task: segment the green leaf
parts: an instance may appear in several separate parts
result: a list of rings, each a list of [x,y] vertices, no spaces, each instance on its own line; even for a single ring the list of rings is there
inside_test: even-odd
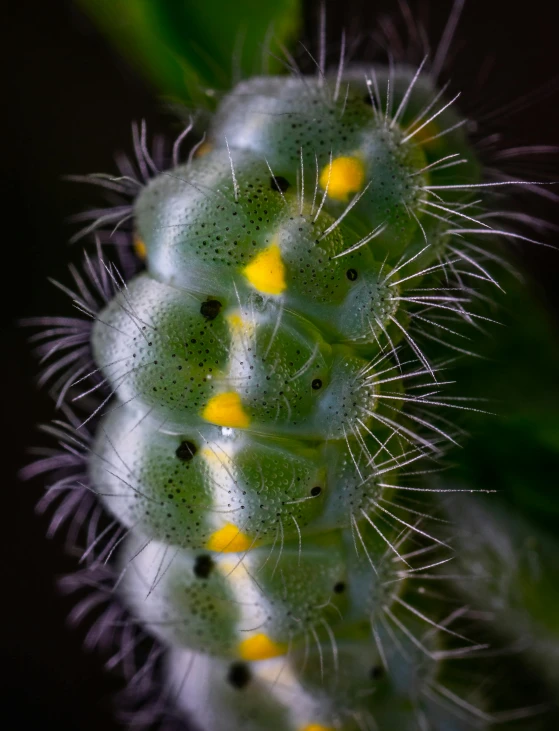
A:
[[[106,35],[164,94],[182,101],[200,100],[200,92],[227,89],[239,78],[257,73],[282,71],[282,64],[269,50],[288,43],[297,35],[301,17],[300,0],[201,0],[197,3],[190,0],[76,0],[101,28]]]
[[[479,359],[465,358],[462,364],[453,369],[457,395],[464,398],[484,398],[486,402],[467,404],[493,413],[464,412],[460,423],[470,433],[463,443],[463,449],[454,451],[450,458],[455,465],[452,475],[476,489],[497,490],[500,498],[515,510],[547,529],[555,530],[559,519],[559,492],[557,488],[557,466],[559,462],[559,340],[556,324],[530,290],[528,285],[511,277],[499,277],[507,293],[497,297],[502,309],[489,314],[502,324],[488,327],[485,333],[476,333],[473,349],[483,357]]]

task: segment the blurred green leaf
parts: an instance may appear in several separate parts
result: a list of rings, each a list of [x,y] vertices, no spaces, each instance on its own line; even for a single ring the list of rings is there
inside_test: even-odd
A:
[[[464,440],[463,449],[453,451],[451,458],[455,466],[452,475],[476,489],[498,490],[497,498],[545,528],[556,529],[559,512],[559,494],[557,490],[559,462],[559,336],[556,323],[530,290],[529,283],[521,282],[512,277],[500,276],[507,294],[497,297],[502,309],[488,314],[502,324],[487,327],[486,333],[475,333],[473,349],[483,357],[479,359],[465,358],[461,364],[453,367],[453,377],[456,381],[456,393],[459,397],[488,399],[483,403],[471,403],[475,407],[488,410],[495,415],[464,412],[461,422],[471,436]]]
[[[300,22],[300,0],[133,0],[75,0],[101,28],[108,38],[145,73],[148,78],[165,94],[181,101],[199,100],[201,89],[228,89],[232,83],[243,76],[263,72],[280,72],[283,66],[270,52],[270,46],[289,43],[297,34]]]

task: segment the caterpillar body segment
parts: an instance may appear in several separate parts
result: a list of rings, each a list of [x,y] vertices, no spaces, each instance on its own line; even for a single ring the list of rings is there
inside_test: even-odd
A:
[[[250,302],[254,308],[265,298],[281,296],[282,304],[328,331],[334,341],[371,344],[379,328],[374,319],[377,314],[384,320],[396,310],[393,291],[383,283],[390,269],[375,260],[364,239],[323,210],[318,199],[312,205],[288,187],[286,179],[271,173],[265,161],[256,154],[235,151],[230,154],[235,168],[235,182],[231,176],[231,165],[227,150],[217,150],[170,174],[157,177],[140,196],[136,205],[138,236],[145,246],[150,268],[159,280],[204,295],[217,288],[234,306],[237,292],[252,294]],[[208,175],[205,165],[215,166],[220,175]]]
[[[421,189],[426,179],[434,176],[424,168],[448,154],[467,154],[469,167],[464,175],[470,179],[476,176],[477,169],[459,128],[448,136],[439,134],[462,122],[450,108],[424,126],[437,93],[426,75],[413,82],[417,69],[400,69],[392,74],[385,68],[357,68],[343,74],[338,85],[335,77],[320,78],[257,78],[241,83],[222,103],[208,138],[210,145],[224,147],[225,138],[230,149],[250,150],[265,158],[276,176],[291,175],[299,167],[310,198],[313,194],[318,170],[320,200],[326,191],[324,206],[336,219],[354,196],[362,194],[352,209],[351,227],[368,235],[379,226],[387,225],[386,230],[378,236],[373,251],[380,252],[385,241],[386,250],[377,259],[397,260],[417,230],[416,223],[406,210],[415,209],[425,197]],[[450,180],[443,169],[434,178]]]
[[[221,543],[219,550],[228,552],[251,546],[270,545],[281,540],[298,540],[303,530],[310,535],[336,528],[350,526],[352,517],[365,510],[384,493],[392,477],[392,469],[380,472],[369,464],[369,454],[379,450],[374,440],[333,440],[317,442],[256,436],[245,431],[208,426],[181,434],[168,434],[156,429],[144,412],[130,412],[124,407],[110,413],[102,421],[89,458],[89,476],[95,491],[108,509],[127,528],[140,528],[143,534],[171,545],[200,550]],[[390,433],[386,428],[383,433],[388,440]],[[396,447],[390,460],[397,454]]]
[[[449,283],[449,269],[465,285],[448,261],[454,214],[467,216],[471,186],[479,181],[479,166],[465,139],[463,122],[421,69],[352,68],[335,76],[250,79],[222,99],[203,146],[190,161],[154,176],[134,202],[135,249],[147,268],[122,286],[97,317],[91,334],[94,359],[115,398],[115,406],[100,418],[87,465],[90,487],[128,533],[120,550],[119,592],[141,623],[167,646],[166,677],[170,694],[195,723],[204,731],[356,731],[369,728],[459,730],[473,727],[469,713],[447,713],[460,696],[438,684],[439,662],[447,656],[440,631],[464,640],[413,605],[413,573],[448,560],[436,553],[448,547],[429,532],[412,480],[455,439],[446,419],[431,419],[430,407],[440,405],[441,378],[414,337],[411,322],[440,314],[472,321]],[[486,727],[489,718],[479,709],[475,722]]]
[[[171,645],[241,661],[263,660],[296,652],[309,645],[315,634],[325,645],[329,640],[329,628],[349,640],[370,636],[370,618],[394,592],[401,593],[401,587],[388,586],[391,581],[397,582],[398,572],[379,537],[368,536],[367,547],[370,554],[380,555],[377,575],[371,580],[370,567],[364,554],[356,556],[350,533],[345,530],[336,530],[308,539],[306,549],[301,551],[297,541],[286,541],[283,548],[264,546],[241,553],[173,550],[161,543],[150,543],[123,579],[127,596],[138,608],[149,628]],[[140,538],[128,542],[124,556],[130,557],[143,546]]]
[[[279,308],[272,302],[258,310],[253,306],[224,308],[209,321],[204,314],[207,301],[182,290],[158,282],[147,275],[140,275],[102,312],[92,334],[96,361],[105,364],[104,373],[123,401],[131,398],[152,409],[155,416],[165,420],[164,430],[174,430],[211,423],[223,427],[241,428],[282,435],[298,435],[311,439],[323,439],[341,435],[345,424],[363,407],[372,410],[375,406],[375,388],[372,373],[362,376],[368,365],[368,360],[355,354],[346,345],[326,343],[319,330],[303,318]],[[223,304],[217,294],[211,294],[209,301]],[[359,394],[360,402],[349,402]]]
[[[471,720],[442,708],[434,693],[429,699],[431,684],[436,682],[433,664],[429,664],[405,634],[396,629],[388,632],[381,624],[376,635],[389,652],[381,658],[376,642],[364,639],[339,641],[336,666],[330,654],[326,654],[315,646],[301,652],[293,652],[289,662],[282,656],[257,663],[230,662],[214,656],[174,647],[167,655],[167,676],[177,704],[189,717],[197,718],[204,726],[232,731],[242,728],[258,731],[262,728],[272,728],[283,731],[360,731],[368,725],[414,731],[427,721],[435,728],[447,731],[463,731],[473,728]],[[229,709],[224,717],[223,708]]]

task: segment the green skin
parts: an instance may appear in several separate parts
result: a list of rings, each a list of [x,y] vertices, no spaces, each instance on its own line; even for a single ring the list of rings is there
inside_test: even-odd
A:
[[[173,546],[202,550],[217,526],[229,523],[255,538],[258,544],[271,546],[282,534],[285,540],[297,540],[299,528],[313,534],[347,524],[351,515],[382,491],[375,483],[374,476],[364,484],[357,470],[366,471],[367,464],[363,456],[354,464],[344,443],[331,441],[311,446],[295,440],[266,439],[234,430],[231,436],[222,436],[218,427],[208,427],[181,435],[170,435],[154,430],[153,425],[138,412],[132,421],[130,412],[120,409],[112,412],[103,420],[90,460],[90,478],[103,501],[124,526],[140,528],[151,537]],[[184,442],[198,450],[189,461],[178,458],[177,451]],[[139,425],[130,433],[130,423]],[[204,455],[209,452],[210,463]]]
[[[299,436],[314,440],[339,437],[364,408],[375,409],[375,391],[373,382],[359,375],[369,362],[353,355],[349,347],[325,343],[318,330],[305,320],[270,306],[261,313],[248,307],[242,312],[247,326],[234,338],[227,322],[227,313],[234,317],[235,309],[227,310],[208,323],[201,312],[204,300],[158,282],[147,275],[141,275],[129,284],[127,291],[113,300],[104,311],[95,326],[93,343],[96,362],[106,364],[103,370],[122,401],[134,400],[151,408],[165,430],[170,431],[205,425],[203,410],[213,396],[234,390],[241,395],[245,412],[250,418],[250,430],[280,435]],[[318,390],[311,385],[317,378],[322,382]],[[355,381],[350,391],[346,383]]]
[[[169,556],[164,560],[166,575],[161,590],[149,592],[166,549],[165,544],[154,542],[144,549],[125,576],[124,585],[129,599],[151,630],[169,644],[234,660],[238,658],[237,647],[251,627],[257,626],[277,643],[287,644],[294,654],[301,653],[314,630],[326,642],[325,624],[335,626],[340,624],[340,616],[344,616],[343,637],[347,640],[364,638],[370,629],[368,620],[378,603],[387,600],[394,588],[387,589],[384,584],[397,576],[394,565],[376,537],[368,536],[368,550],[383,557],[378,566],[379,575],[371,582],[370,567],[364,555],[356,556],[350,534],[343,530],[329,532],[305,541],[305,550],[299,553],[297,542],[287,542],[283,549],[266,547],[251,549],[242,565],[237,566],[238,559],[226,554],[213,555],[209,552],[180,552],[176,558]],[[132,555],[142,547],[142,539],[138,538],[127,546]],[[368,581],[361,581],[366,573]]]
[[[156,178],[140,193],[135,205],[135,229],[147,253],[147,272],[135,277],[100,314],[93,331],[93,354],[120,403],[101,422],[91,453],[90,482],[108,509],[130,532],[120,558],[124,576],[119,590],[141,621],[170,647],[167,679],[181,706],[203,729],[301,731],[309,729],[356,731],[374,719],[379,728],[420,729],[425,718],[438,731],[470,728],[470,723],[445,712],[426,692],[438,673],[436,633],[425,639],[429,663],[409,636],[425,634],[425,623],[405,607],[406,584],[401,573],[409,537],[384,509],[397,492],[399,464],[420,457],[420,448],[408,435],[415,424],[401,411],[405,380],[386,353],[403,338],[410,319],[399,296],[421,283],[420,272],[445,251],[445,224],[424,215],[425,185],[478,181],[478,166],[459,128],[440,138],[436,134],[459,121],[448,109],[424,135],[406,139],[406,129],[437,95],[427,77],[420,78],[400,119],[393,125],[373,108],[362,69],[351,69],[342,77],[338,99],[334,99],[335,79],[257,78],[242,83],[223,99],[208,134],[209,153]],[[318,180],[326,165],[340,157],[359,158],[365,179],[345,201],[331,197]],[[282,256],[278,292],[266,290],[246,273],[257,256],[274,248]],[[257,632],[283,651],[249,658],[239,647]],[[208,408],[215,398],[234,392],[239,399],[234,424]],[[414,72],[397,68],[392,87],[394,113],[407,90]],[[460,169],[424,170],[432,163],[455,152],[469,160]],[[218,549],[211,541],[226,526],[245,539],[243,544]],[[394,269],[417,254],[399,285]],[[383,89],[387,72],[378,69],[377,82]],[[467,193],[445,199],[467,201]]]
[[[390,270],[376,262],[370,248],[363,247],[338,259],[333,258],[358,242],[361,238],[345,225],[320,238],[336,219],[324,212],[316,216],[319,200],[315,204],[315,212],[307,201],[302,209],[293,185],[283,193],[270,187],[271,173],[260,155],[235,150],[234,162],[239,190],[237,202],[227,150],[216,150],[171,174],[158,177],[143,192],[137,204],[137,225],[140,236],[148,248],[151,275],[171,285],[204,295],[218,290],[230,305],[237,303],[235,291],[254,294],[239,270],[259,252],[275,241],[280,246],[286,270],[287,289],[283,297],[284,306],[313,322],[333,341],[372,344],[379,330],[371,314],[398,309],[391,300],[393,292],[380,283]],[[355,279],[349,280],[346,273],[351,270],[358,272]]]

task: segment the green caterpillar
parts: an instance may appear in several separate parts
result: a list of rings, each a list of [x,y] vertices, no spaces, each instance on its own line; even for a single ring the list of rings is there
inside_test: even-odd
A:
[[[144,134],[139,141],[141,167],[146,179],[132,206],[135,255],[146,267],[127,282],[103,262],[91,278],[107,300],[88,336],[99,382],[78,397],[105,390],[86,421],[96,418],[95,436],[78,444],[87,462],[87,487],[123,529],[102,554],[117,560],[116,593],[139,623],[165,647],[164,696],[182,721],[207,731],[355,731],[365,729],[435,729],[442,731],[489,727],[497,717],[460,677],[440,679],[442,665],[486,647],[453,630],[439,605],[413,592],[413,580],[451,559],[451,548],[426,524],[432,511],[426,477],[458,436],[444,413],[459,406],[445,396],[446,362],[432,363],[423,343],[448,346],[450,354],[465,353],[462,330],[483,316],[468,311],[481,283],[495,284],[471,235],[496,233],[479,216],[483,208],[472,193],[485,192],[480,163],[465,134],[466,122],[422,62],[418,67],[344,66],[343,56],[337,71],[313,76],[255,77],[242,82],[223,97],[205,135],[184,164],[178,164],[179,138],[172,168],[162,172],[148,152]],[[109,181],[130,190],[130,179]],[[87,550],[102,544],[103,530]],[[88,378],[80,364],[77,384]]]
[[[456,226],[432,210],[459,216],[479,178],[479,166],[464,137],[460,119],[419,69],[351,68],[335,76],[254,78],[238,85],[221,103],[196,158],[157,176],[141,191],[134,205],[135,248],[148,267],[124,287],[98,316],[92,335],[93,355],[118,402],[100,422],[89,462],[90,483],[108,509],[130,532],[121,555],[121,593],[143,624],[170,646],[168,679],[186,710],[202,728],[324,731],[366,728],[372,718],[382,727],[416,728],[427,715],[438,729],[457,728],[461,723],[434,709],[437,661],[446,655],[436,636],[427,651],[432,663],[419,662],[412,626],[430,620],[404,600],[410,553],[441,544],[416,523],[418,513],[394,502],[398,490],[422,490],[405,484],[409,465],[439,454],[446,431],[413,411],[430,407],[430,397],[405,395],[408,382],[420,389],[438,387],[436,372],[409,331],[410,320],[426,308],[459,314],[459,297],[438,281]]]

